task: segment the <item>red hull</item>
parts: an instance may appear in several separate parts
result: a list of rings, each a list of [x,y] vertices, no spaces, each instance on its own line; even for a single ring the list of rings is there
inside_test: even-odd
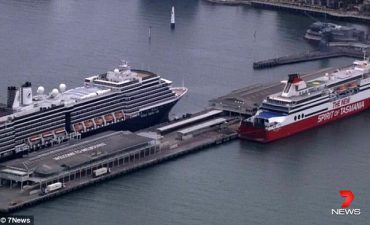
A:
[[[351,116],[367,109],[370,108],[370,99],[366,99],[364,102],[364,107],[359,108],[359,109],[344,113],[338,113],[337,115],[335,111],[341,110],[347,106],[336,109],[331,110],[321,114],[296,122],[271,130],[266,130],[265,128],[261,128],[255,127],[252,123],[243,121],[239,129],[239,137],[246,139],[265,143],[280,139],[303,131],[312,128],[347,117]],[[327,117],[322,121],[323,115],[328,115],[328,113],[332,115],[330,118]],[[355,103],[351,103],[350,105],[357,104]],[[321,122],[319,123],[319,119]]]

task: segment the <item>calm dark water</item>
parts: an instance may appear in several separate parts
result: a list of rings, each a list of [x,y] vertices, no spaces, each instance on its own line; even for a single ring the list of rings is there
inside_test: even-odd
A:
[[[349,64],[352,60],[345,58],[285,66],[267,70],[252,71],[253,61],[312,49],[302,38],[306,28],[313,20],[308,17],[273,11],[256,10],[245,7],[216,6],[197,0],[176,1],[162,0],[86,0],[40,1],[18,0],[10,1],[0,0],[0,77],[1,101],[5,101],[6,87],[29,80],[36,86],[43,85],[48,91],[64,82],[71,88],[81,84],[85,76],[106,71],[117,66],[122,58],[128,60],[133,67],[147,69],[156,72],[180,85],[183,79],[190,90],[189,95],[176,106],[173,112],[178,114],[197,111],[205,107],[209,99],[250,84],[284,79],[288,73],[313,71],[319,68]],[[90,187],[22,211],[17,214],[35,216],[36,224],[97,224],[161,224],[210,224],[214,225],[235,224],[368,224],[370,217],[370,144],[369,135],[370,111],[357,116],[266,145],[242,141],[237,141],[122,177],[94,187]],[[332,216],[330,210],[340,208],[342,199],[337,192],[343,189],[350,189],[357,195],[351,207],[361,209],[361,216]],[[176,29],[172,32],[169,28],[169,16],[172,3],[176,8]],[[152,25],[152,40],[148,40],[148,27]],[[357,24],[359,28],[369,30],[365,25]]]

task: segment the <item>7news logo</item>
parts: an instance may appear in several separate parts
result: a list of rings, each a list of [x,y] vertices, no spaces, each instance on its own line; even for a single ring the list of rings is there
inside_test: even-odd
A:
[[[351,204],[355,197],[351,190],[341,190],[339,191],[340,195],[344,198],[344,200],[342,204],[341,209],[332,209],[331,212],[332,215],[360,215],[361,213],[360,209],[357,209],[349,208]]]

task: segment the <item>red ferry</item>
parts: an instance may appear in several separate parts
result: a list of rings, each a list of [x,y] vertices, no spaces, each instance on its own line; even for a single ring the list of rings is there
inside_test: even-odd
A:
[[[289,75],[288,81],[283,81],[285,86],[282,92],[271,95],[266,98],[255,115],[242,121],[239,130],[239,137],[260,142],[268,142],[280,139],[314,127],[343,118],[348,117],[365,110],[370,107],[370,63],[368,59],[361,61],[355,61],[353,65],[350,69],[337,71],[316,79],[305,82],[296,74]]]

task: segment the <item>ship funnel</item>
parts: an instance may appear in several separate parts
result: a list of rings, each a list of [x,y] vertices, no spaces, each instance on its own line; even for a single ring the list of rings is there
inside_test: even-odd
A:
[[[31,82],[27,82],[21,86],[21,91],[20,95],[21,99],[21,104],[24,105],[31,105],[33,101],[32,98],[32,89]]]
[[[19,94],[19,92],[17,87],[13,86],[9,86],[8,89],[7,106],[9,108],[14,108],[15,105],[19,106],[19,101],[15,101],[18,100],[17,94],[18,96]]]
[[[306,83],[302,80],[298,74],[290,74],[287,82],[282,93],[283,98],[284,97],[287,97],[296,96],[301,94],[300,91],[301,90],[305,88],[306,88]]]

